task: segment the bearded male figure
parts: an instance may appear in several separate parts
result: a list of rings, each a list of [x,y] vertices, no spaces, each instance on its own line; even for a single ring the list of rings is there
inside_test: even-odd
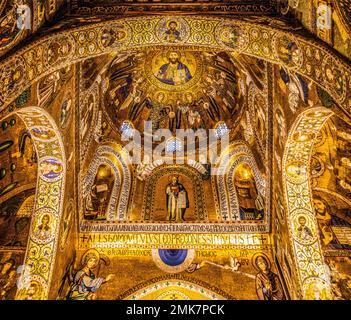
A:
[[[171,182],[167,185],[166,190],[166,203],[168,214],[168,221],[184,221],[185,212],[189,205],[189,201],[186,189],[184,187],[179,181],[177,176],[173,176]]]
[[[180,62],[180,58],[178,53],[174,51],[171,51],[168,56],[168,60],[169,62],[161,66],[157,73],[155,75],[160,81],[166,84],[173,85],[180,85],[185,83],[192,79],[192,76],[188,67],[184,64]]]

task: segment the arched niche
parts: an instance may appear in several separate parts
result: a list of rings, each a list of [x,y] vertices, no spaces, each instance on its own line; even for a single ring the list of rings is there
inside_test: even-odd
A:
[[[219,170],[217,175],[212,179],[213,186],[213,190],[217,192],[218,198],[218,213],[224,221],[238,221],[242,220],[240,214],[240,205],[238,197],[238,193],[241,187],[239,185],[235,180],[235,174],[239,175],[241,169],[245,168],[245,175],[249,175],[251,183],[252,195],[246,192],[246,196],[252,197],[252,210],[254,219],[246,219],[249,220],[255,220],[260,223],[267,223],[269,220],[269,213],[268,206],[263,205],[265,207],[263,210],[265,214],[259,219],[255,219],[260,216],[257,208],[261,208],[264,203],[269,203],[269,194],[266,189],[266,182],[261,173],[257,165],[250,149],[245,143],[241,141],[234,143],[222,152],[219,164],[217,170]],[[268,226],[264,227],[261,231],[268,230]],[[240,196],[241,200],[243,205],[244,197]],[[255,207],[257,212],[255,213]]]
[[[93,182],[88,191],[87,195],[84,200],[84,219],[95,220],[106,220],[107,215],[109,208],[110,203],[112,196],[112,191],[114,187],[115,183],[115,175],[110,165],[104,161],[101,161],[97,169]]]
[[[152,173],[153,171],[159,167],[164,165],[166,161],[167,160],[159,159],[157,160],[156,160],[151,163],[143,163],[139,164],[136,170],[137,176],[140,180],[144,180],[148,178]],[[198,171],[201,175],[207,177],[209,174],[209,170],[204,165],[199,162],[192,159],[185,159],[187,165],[193,168]],[[147,160],[149,159],[146,154],[145,156]]]
[[[233,173],[234,175],[233,177],[235,189],[238,201],[239,211],[239,216],[240,220],[263,220],[265,212],[265,205],[263,197],[258,190],[254,177],[254,174],[250,166],[244,162],[238,165]]]
[[[124,153],[121,146],[113,142],[106,142],[98,147],[93,158],[93,160],[84,176],[82,180],[83,197],[84,199],[81,209],[83,218],[88,216],[90,211],[95,211],[89,209],[89,204],[91,197],[96,198],[99,190],[101,191],[102,196],[106,196],[109,200],[104,200],[106,208],[105,213],[99,214],[109,220],[115,221],[127,219],[127,214],[130,190],[131,188],[131,175],[128,155]],[[98,187],[95,182],[96,180],[101,167],[110,168],[109,179],[105,178],[101,180],[108,180],[108,183],[102,183]]]
[[[143,220],[157,222],[164,221],[173,221],[180,222],[183,220],[188,222],[203,221],[207,220],[207,212],[204,199],[204,194],[202,176],[197,170],[189,166],[163,165],[154,169],[147,179],[145,184],[143,200]],[[172,208],[176,203],[172,201],[172,193],[180,194],[184,194],[184,199],[179,201],[184,201],[182,207],[184,207],[183,213],[178,213],[171,214]]]

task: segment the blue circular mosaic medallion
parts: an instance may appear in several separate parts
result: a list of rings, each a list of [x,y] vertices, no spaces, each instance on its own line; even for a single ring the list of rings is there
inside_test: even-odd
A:
[[[181,272],[187,269],[192,262],[194,258],[195,254],[195,249],[152,249],[152,256],[155,263],[162,270],[170,273],[174,273]]]
[[[161,259],[164,263],[170,266],[176,266],[182,264],[185,260],[187,256],[188,252],[188,249],[158,249],[158,252]]]

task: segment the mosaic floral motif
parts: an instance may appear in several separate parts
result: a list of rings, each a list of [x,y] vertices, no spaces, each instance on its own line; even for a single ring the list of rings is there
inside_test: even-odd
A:
[[[244,33],[247,31],[244,29],[238,28],[238,26],[234,26],[229,24],[220,24],[217,28],[216,32],[217,36],[217,41],[225,46],[238,51],[243,51],[248,45],[248,35]]]
[[[294,252],[296,259],[298,275],[301,282],[304,297],[310,299],[330,298],[330,290],[329,281],[326,269],[323,262],[323,256],[320,244],[318,240],[318,230],[316,218],[312,206],[312,201],[308,176],[310,171],[310,158],[313,146],[313,142],[325,122],[333,113],[323,108],[314,108],[314,109],[303,112],[297,120],[289,135],[283,161],[285,170],[283,182],[286,193],[286,199],[289,210],[288,215],[290,231],[294,239],[293,244]],[[298,160],[299,166],[290,165]],[[301,145],[303,145],[303,155],[301,158]],[[303,132],[305,139],[298,132]],[[302,167],[306,170],[297,169]]]
[[[36,199],[32,221],[31,230],[28,242],[26,254],[24,262],[24,268],[21,273],[19,283],[19,289],[17,293],[17,298],[26,300],[33,299],[43,299],[47,298],[49,285],[51,279],[57,244],[58,228],[61,213],[63,197],[65,176],[64,152],[61,140],[60,141],[58,130],[49,117],[39,108],[25,108],[17,112],[18,116],[26,123],[29,129],[38,134],[38,137],[32,136],[34,142],[37,146],[38,154],[38,163],[42,165],[39,174]],[[47,134],[37,128],[46,128],[50,134],[50,139],[45,139]],[[57,158],[52,158],[52,154],[57,155]]]
[[[194,292],[198,295],[199,294],[207,299],[216,300],[233,299],[222,291],[218,289],[213,287],[209,288],[209,284],[193,279],[189,279],[186,277],[176,274],[174,275],[165,277],[165,276],[150,280],[149,283],[144,283],[126,292],[119,297],[120,299],[131,300],[139,300],[144,297],[159,291],[163,291],[168,288],[175,288],[169,290],[176,291],[181,291],[184,295],[184,290],[188,291],[189,293]]]

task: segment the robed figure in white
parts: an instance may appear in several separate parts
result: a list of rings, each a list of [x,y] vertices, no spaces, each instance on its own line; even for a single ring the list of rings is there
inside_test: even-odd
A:
[[[185,212],[189,205],[189,201],[187,192],[183,185],[179,181],[177,176],[173,176],[171,182],[167,185],[166,190],[166,200],[168,215],[168,221],[184,221]]]

